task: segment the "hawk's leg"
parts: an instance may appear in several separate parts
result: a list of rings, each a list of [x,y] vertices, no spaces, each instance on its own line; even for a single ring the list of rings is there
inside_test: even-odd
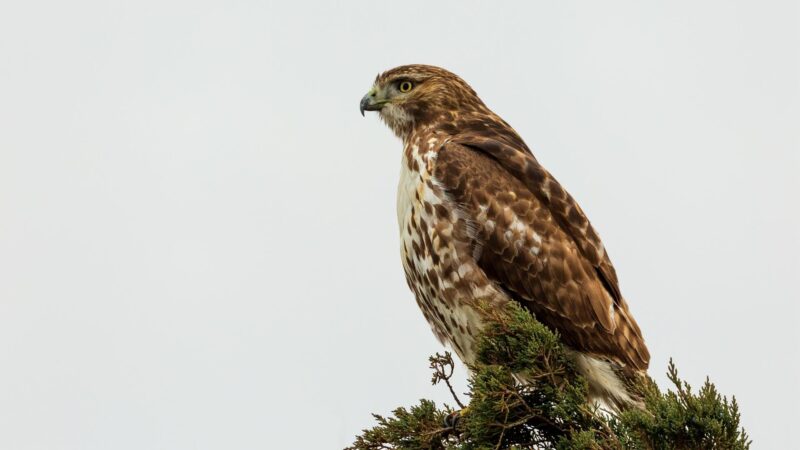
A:
[[[469,407],[465,407],[460,410],[455,411],[449,414],[444,418],[443,423],[444,427],[451,431],[455,431],[460,423],[461,419],[468,411]]]

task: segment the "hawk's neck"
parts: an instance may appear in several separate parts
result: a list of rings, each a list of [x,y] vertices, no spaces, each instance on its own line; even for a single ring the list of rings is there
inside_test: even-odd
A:
[[[418,172],[425,172],[430,173],[432,170],[432,165],[438,152],[444,143],[454,135],[438,127],[427,126],[416,129],[411,132],[404,141],[404,162],[411,171]]]

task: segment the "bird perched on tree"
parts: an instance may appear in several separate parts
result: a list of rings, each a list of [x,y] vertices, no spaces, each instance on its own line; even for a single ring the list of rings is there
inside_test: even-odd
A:
[[[360,103],[360,111],[378,111],[380,117],[403,142],[402,167],[397,196],[397,209],[403,266],[408,284],[438,340],[451,346],[464,363],[471,364],[475,362],[477,338],[489,308],[501,308],[509,302],[517,302],[533,313],[538,320],[559,333],[574,359],[576,367],[588,380],[590,397],[618,410],[640,403],[629,382],[646,373],[650,358],[640,330],[620,292],[617,276],[602,243],[578,204],[538,162],[516,131],[486,106],[472,88],[458,76],[441,68],[424,65],[406,65],[381,73]]]

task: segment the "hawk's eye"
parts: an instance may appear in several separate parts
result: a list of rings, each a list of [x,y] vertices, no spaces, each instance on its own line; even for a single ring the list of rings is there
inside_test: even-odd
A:
[[[413,87],[411,82],[409,81],[404,81],[399,84],[399,90],[404,93],[405,93],[409,92],[412,88]]]

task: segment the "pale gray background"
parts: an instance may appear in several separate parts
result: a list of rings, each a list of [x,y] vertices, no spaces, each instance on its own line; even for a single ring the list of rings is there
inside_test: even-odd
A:
[[[667,359],[674,356],[684,378],[698,385],[708,373],[723,393],[736,395],[757,448],[783,448],[796,439],[798,392],[799,160],[800,83],[797,3],[789,2],[544,2],[495,5],[463,2],[303,3],[204,1],[71,2],[3,0],[0,7],[0,449],[318,449],[343,447],[377,413],[427,397],[446,401],[446,391],[430,387],[426,356],[440,349],[406,287],[399,260],[394,201],[401,145],[373,114],[362,120],[356,105],[378,72],[403,63],[435,63],[463,75],[493,109],[515,126],[541,160],[578,199],[604,239],[652,353],[652,374],[664,386]]]

